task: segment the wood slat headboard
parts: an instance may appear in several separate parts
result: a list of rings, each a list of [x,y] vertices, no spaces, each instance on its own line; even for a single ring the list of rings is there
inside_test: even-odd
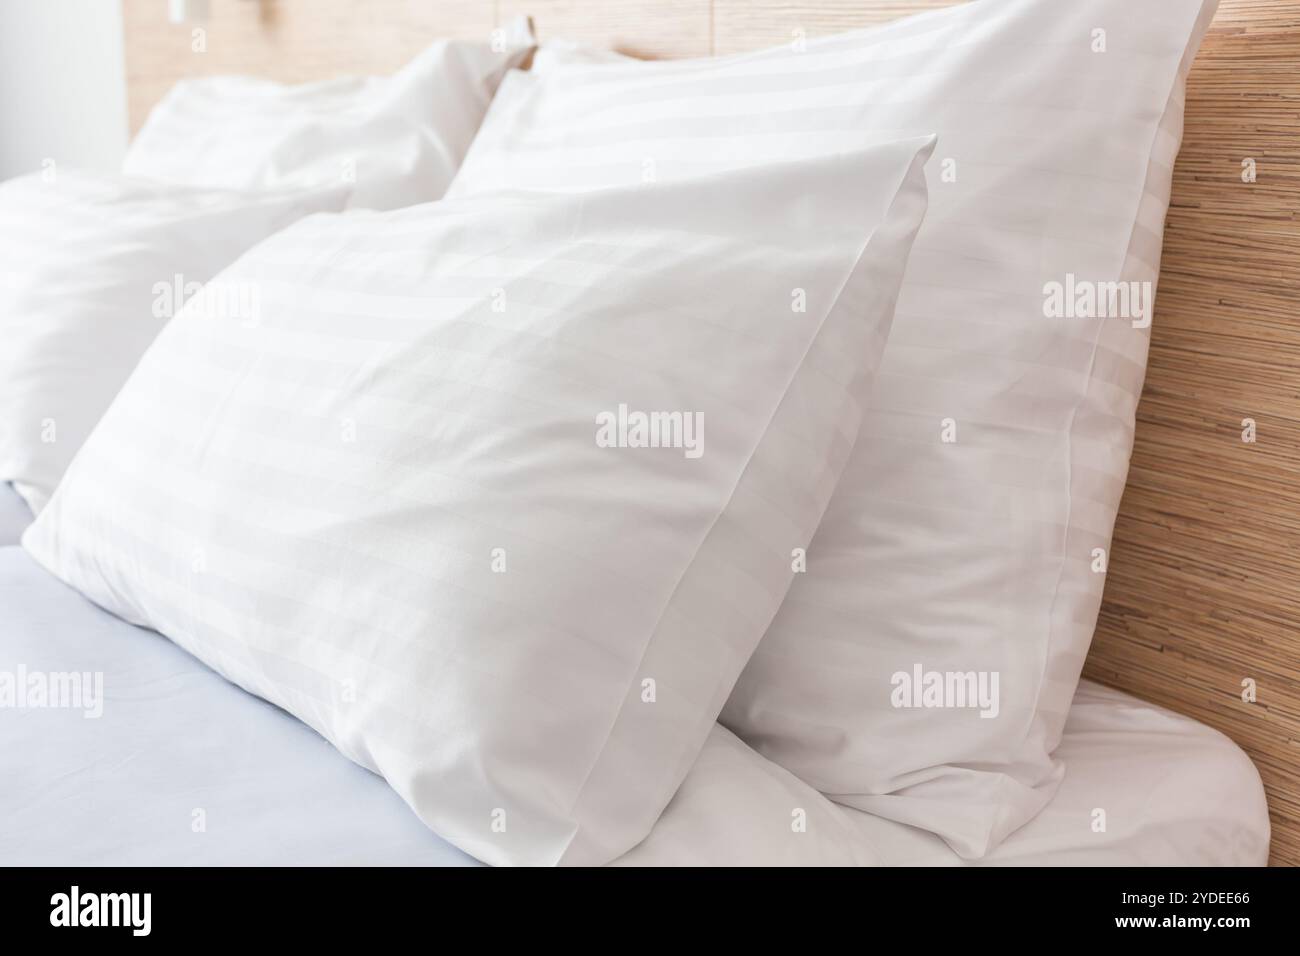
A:
[[[1272,811],[1274,864],[1300,865],[1300,69],[1300,0],[1225,0],[1189,79],[1185,139],[1175,175],[1146,383],[1129,481],[1115,534],[1104,604],[1086,675],[1199,719],[1225,732],[1249,752],[1263,775]],[[564,37],[643,56],[693,56],[740,51],[875,23],[949,4],[949,0],[223,0],[212,0],[209,22],[169,25],[163,0],[124,0],[129,102],[133,129],[176,78],[237,71],[296,81],[394,70],[435,37],[483,38],[517,13],[531,15],[542,39]],[[191,30],[205,29],[207,52],[191,52]],[[1254,681],[1256,701],[1243,702],[1243,681]],[[1246,418],[1254,422],[1256,441],[1242,441]],[[1243,180],[1243,163],[1253,159],[1254,182]]]

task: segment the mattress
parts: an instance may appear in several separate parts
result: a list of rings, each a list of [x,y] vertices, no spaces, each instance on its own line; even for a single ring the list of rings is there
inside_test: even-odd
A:
[[[303,723],[232,685],[159,635],[119,621],[44,572],[17,546],[0,550],[0,682],[7,680],[12,697],[0,703],[0,863],[10,865],[475,865],[475,861],[429,831],[380,778],[350,762]],[[979,865],[1256,865],[1267,860],[1269,825],[1260,779],[1251,761],[1230,740],[1204,725],[1086,681],[1079,688],[1058,754],[1066,765],[1065,781],[1047,810],[1009,838]],[[835,804],[716,725],[697,764],[649,837],[616,863],[627,865],[967,865],[934,835]]]
[[[32,512],[24,500],[9,482],[0,482],[0,546],[17,545],[23,531],[33,520]]]

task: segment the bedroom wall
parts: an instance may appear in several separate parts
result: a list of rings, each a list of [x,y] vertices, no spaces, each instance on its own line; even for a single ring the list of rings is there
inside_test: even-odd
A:
[[[126,93],[120,4],[107,0],[0,0],[0,180],[39,169],[47,158],[61,164],[113,171],[119,169],[127,141]],[[159,2],[158,17],[165,20],[165,7]]]

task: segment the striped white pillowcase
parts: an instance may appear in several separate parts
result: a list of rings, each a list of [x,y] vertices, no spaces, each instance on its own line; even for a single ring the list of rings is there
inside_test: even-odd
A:
[[[635,187],[573,197],[515,195],[430,204],[392,213],[312,217],[262,243],[219,277],[222,287],[259,289],[260,314],[242,317],[199,295],[150,349],[23,543],[41,564],[115,614],[160,631],[238,683],[305,720],[356,762],[382,773],[434,831],[489,863],[606,863],[644,838],[685,775],[792,578],[792,553],[810,539],[851,449],[874,368],[883,348],[905,259],[925,209],[924,164],[934,140],[913,139],[843,156],[646,189]],[[601,447],[597,418],[620,409],[702,415],[703,427],[679,447]]]
[[[505,82],[449,194],[474,195],[512,187],[573,191],[644,180],[660,181],[781,159],[827,155],[882,139],[935,130],[940,144],[928,171],[932,204],[907,270],[895,323],[854,454],[796,582],[725,710],[722,721],[763,753],[844,803],[938,832],[963,856],[978,857],[1043,807],[1061,776],[1052,757],[1092,635],[1105,579],[1093,566],[1108,545],[1126,475],[1150,332],[1123,318],[1046,318],[1047,283],[1156,282],[1172,169],[1181,135],[1183,78],[1215,8],[1214,0],[1133,3],[1129,0],[985,0],[791,48],[702,61],[562,66]],[[999,682],[999,714],[985,719],[972,707],[895,707],[895,676],[970,674]]]
[[[348,193],[341,188],[263,193],[179,187],[54,167],[0,183],[0,482],[11,482],[36,513],[44,507],[67,467],[152,340],[190,294],[262,239],[307,214],[342,209]]]
[[[437,40],[393,76],[349,78],[290,86],[255,77],[216,76],[182,80],[155,106],[125,155],[125,174],[179,184],[237,189],[282,189],[286,187],[347,186],[351,208],[389,209],[439,199],[453,178],[503,76],[525,58],[535,43],[526,21],[522,17],[498,36],[484,37],[481,43]]]

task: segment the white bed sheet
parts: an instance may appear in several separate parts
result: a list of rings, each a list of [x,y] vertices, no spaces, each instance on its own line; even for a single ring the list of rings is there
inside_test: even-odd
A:
[[[382,779],[351,763],[304,724],[235,687],[160,636],[121,622],[92,605],[34,564],[19,547],[0,547],[0,674],[103,673],[103,715],[87,718],[80,709],[0,708],[0,865],[328,864],[473,865],[474,861],[427,830]],[[1111,690],[1085,682],[1078,692],[1060,751],[1068,770],[1059,794],[1044,813],[1009,838],[984,864],[1262,864],[1267,858],[1268,820],[1258,773],[1243,752],[1216,731]],[[964,863],[935,836],[832,803],[716,726],[705,751],[650,837],[618,862],[629,865],[751,864],[960,865]],[[1093,832],[1093,810],[1106,810],[1106,832]]]
[[[20,496],[11,483],[0,481],[0,546],[16,545],[20,540],[22,532],[34,520],[32,513],[25,500]]]
[[[1258,866],[1267,864],[1270,826],[1262,785],[1252,761],[1230,740],[1211,728],[1102,685],[1083,680],[1077,690],[1058,752],[1066,767],[1065,779],[1047,808],[980,861],[963,861],[937,835],[854,809],[835,805],[718,727],[707,749],[650,837],[618,862],[639,865],[837,863],[832,847],[862,863],[879,866]],[[792,805],[818,808],[799,849],[792,848],[801,838],[775,832],[783,821],[788,831]],[[1093,830],[1096,810],[1104,811],[1104,830]],[[787,792],[777,794],[772,777],[785,778]],[[719,749],[733,750],[730,760],[719,759]],[[816,832],[823,840],[806,840]]]

